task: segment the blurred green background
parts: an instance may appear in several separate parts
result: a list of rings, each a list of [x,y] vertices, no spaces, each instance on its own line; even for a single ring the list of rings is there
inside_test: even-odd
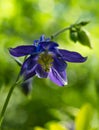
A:
[[[11,84],[13,84],[17,76],[20,69],[18,66],[9,54],[8,49],[10,47],[15,47],[19,45],[28,44],[32,44],[34,40],[39,38],[44,33],[46,37],[50,37],[54,33],[61,29],[74,23],[77,21],[86,20],[92,21],[85,28],[89,31],[93,50],[78,43],[75,44],[70,40],[68,31],[55,38],[55,41],[59,43],[61,48],[67,49],[80,52],[84,56],[88,56],[88,60],[84,63],[78,64],[69,63],[67,69],[68,85],[64,87],[59,87],[53,83],[48,79],[40,79],[35,77],[33,81],[31,93],[27,97],[21,92],[20,86],[15,88],[8,106],[7,109],[2,127],[2,130],[99,130],[99,111],[98,113],[99,105],[99,1],[97,0],[41,0],[0,0],[0,110],[1,110],[5,100],[7,94],[10,88]]]

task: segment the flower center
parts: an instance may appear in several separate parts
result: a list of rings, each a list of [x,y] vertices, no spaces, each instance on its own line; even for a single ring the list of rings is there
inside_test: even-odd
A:
[[[45,52],[45,53],[40,54],[38,60],[38,62],[46,72],[50,72],[49,71],[52,65],[53,60],[52,55]]]

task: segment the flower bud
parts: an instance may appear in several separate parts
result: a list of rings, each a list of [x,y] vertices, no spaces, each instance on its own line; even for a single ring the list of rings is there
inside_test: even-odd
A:
[[[71,40],[76,43],[78,39],[78,35],[76,30],[74,30],[70,29],[70,34],[69,32],[70,38]]]
[[[79,30],[78,31],[78,41],[82,44],[91,48],[92,48],[91,45],[91,44],[88,33],[86,30],[81,29]]]
[[[30,92],[32,88],[32,80],[30,79],[23,81],[22,85],[21,83],[22,92],[26,95],[28,95]]]

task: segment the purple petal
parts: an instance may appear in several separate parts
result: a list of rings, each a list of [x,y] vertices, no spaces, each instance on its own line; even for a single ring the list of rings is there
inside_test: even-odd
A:
[[[46,71],[44,71],[42,67],[38,64],[37,68],[36,69],[36,73],[39,78],[47,78],[48,74]]]
[[[15,48],[10,48],[9,50],[10,54],[16,57],[19,57],[27,55],[32,54],[35,52],[36,52],[36,47],[32,45],[21,45],[23,46],[19,46]]]
[[[45,36],[43,34],[40,38],[40,42],[46,41],[45,40]]]
[[[24,75],[24,80],[27,80],[36,75],[35,71],[36,67],[35,65],[34,68],[30,71],[26,71],[26,73]]]
[[[58,47],[58,44],[54,42],[50,41],[45,42],[47,41],[43,42],[38,43],[45,49],[51,50],[49,49],[53,48]]]
[[[36,57],[30,56],[30,57],[26,59],[22,66],[20,73],[20,74],[24,76],[25,80],[35,75],[35,70],[37,66],[37,61]]]
[[[37,46],[39,41],[40,40],[34,40],[34,44],[32,45]]]
[[[29,79],[24,81],[23,81],[21,85],[22,90],[25,95],[28,95],[32,88],[32,78]]]
[[[36,56],[31,56],[27,58],[24,62],[21,69],[21,73],[24,73],[24,71],[30,71],[37,63],[37,61]]]
[[[81,62],[85,62],[87,58],[87,57],[80,56],[82,55],[77,52],[70,51],[66,50],[59,49],[59,51],[63,59],[69,62],[76,62],[80,63]]]
[[[60,57],[55,57],[54,59],[53,66],[57,71],[61,72],[65,70],[67,65],[65,61]]]
[[[62,72],[58,72],[55,68],[51,68],[50,73],[49,71],[49,76],[50,80],[51,80],[56,84],[59,86],[63,86],[67,84],[67,80],[66,73],[65,71]]]

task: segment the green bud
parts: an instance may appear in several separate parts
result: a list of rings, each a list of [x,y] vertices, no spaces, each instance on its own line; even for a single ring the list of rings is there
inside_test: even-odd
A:
[[[78,36],[77,31],[73,30],[70,29],[69,36],[70,34],[70,39],[74,42],[76,43],[78,39]]]
[[[91,48],[92,48],[91,45],[91,44],[88,33],[86,30],[81,29],[79,30],[78,31],[78,41],[82,44]]]

